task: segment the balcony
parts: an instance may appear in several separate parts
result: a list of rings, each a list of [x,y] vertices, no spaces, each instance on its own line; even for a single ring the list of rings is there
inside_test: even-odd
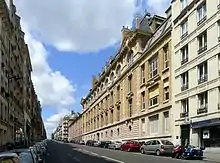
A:
[[[208,79],[208,75],[206,74],[202,75],[204,76],[200,76],[200,78],[198,80],[198,84],[200,84],[206,82]]]
[[[188,83],[184,83],[181,87],[181,91],[184,91],[188,89]]]
[[[207,45],[203,45],[205,46],[199,48],[198,53],[199,54],[200,54],[205,51],[207,50]]]
[[[207,20],[207,16],[204,16],[202,19],[197,22],[197,26],[199,26]]]
[[[197,114],[200,115],[198,114],[203,114],[208,112],[208,106],[207,108],[208,104],[204,104],[206,105],[200,106],[197,110]]]
[[[188,62],[188,57],[183,59],[182,58],[181,65],[182,65]]]
[[[182,41],[187,35],[188,37],[188,32],[184,32],[186,33],[182,34],[181,39]]]
[[[180,114],[180,118],[184,118],[189,116],[189,113],[187,112],[183,112],[181,113]]]

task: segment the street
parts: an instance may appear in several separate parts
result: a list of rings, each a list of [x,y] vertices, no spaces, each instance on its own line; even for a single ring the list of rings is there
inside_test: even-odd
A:
[[[78,145],[69,143],[62,143],[53,141],[48,143],[48,155],[46,159],[46,163],[144,163],[148,162],[159,163],[163,162],[164,163],[196,163],[207,163],[207,161],[191,160],[192,161],[186,160],[178,160],[167,157],[160,156],[160,157],[149,155],[144,155],[139,153],[131,152],[124,152],[116,150],[112,150],[100,148],[85,146]]]

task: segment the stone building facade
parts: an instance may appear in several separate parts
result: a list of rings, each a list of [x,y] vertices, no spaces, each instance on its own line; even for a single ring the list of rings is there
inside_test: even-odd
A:
[[[136,29],[133,30],[123,27],[122,32],[122,41],[121,46],[115,57],[110,58],[107,64],[99,75],[93,78],[93,86],[86,98],[81,99],[81,103],[83,108],[82,119],[82,139],[87,140],[146,140],[154,138],[162,138],[171,139],[170,119],[171,99],[171,34],[171,22],[170,8],[167,12],[168,16],[167,19],[156,15],[151,17],[147,14],[142,18],[137,18]]]
[[[16,12],[16,8],[12,0],[4,1],[6,0],[0,0],[0,64],[1,62],[0,71],[0,124],[0,146],[5,144],[8,142],[14,142],[18,139],[26,137],[28,141],[31,140],[31,129],[33,129],[31,122],[33,110],[32,103],[36,103],[38,102],[37,98],[31,99],[31,93],[36,95],[35,91],[31,91],[32,84],[31,77],[32,66],[31,65],[29,52],[26,44],[24,40],[24,33],[21,28],[20,22],[20,18]],[[41,115],[42,114],[36,114],[38,115],[37,119],[41,119]],[[41,120],[40,122],[42,125],[43,121]]]

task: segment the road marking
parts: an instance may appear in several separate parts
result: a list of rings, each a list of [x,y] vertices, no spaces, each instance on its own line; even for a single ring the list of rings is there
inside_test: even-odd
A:
[[[118,160],[105,156],[100,156],[103,158],[107,160],[112,161],[119,163],[125,163],[122,161]]]
[[[73,160],[76,162],[80,162],[80,161],[77,157],[73,157]]]
[[[99,154],[92,152],[90,152],[90,155],[97,156],[99,156]]]

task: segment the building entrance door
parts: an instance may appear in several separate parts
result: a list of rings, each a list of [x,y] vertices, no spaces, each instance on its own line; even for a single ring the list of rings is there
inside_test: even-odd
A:
[[[188,144],[186,143],[190,143],[190,125],[189,124],[185,125],[181,125],[180,129],[181,127],[181,138],[180,136],[181,140],[181,145],[185,146],[186,145]]]

